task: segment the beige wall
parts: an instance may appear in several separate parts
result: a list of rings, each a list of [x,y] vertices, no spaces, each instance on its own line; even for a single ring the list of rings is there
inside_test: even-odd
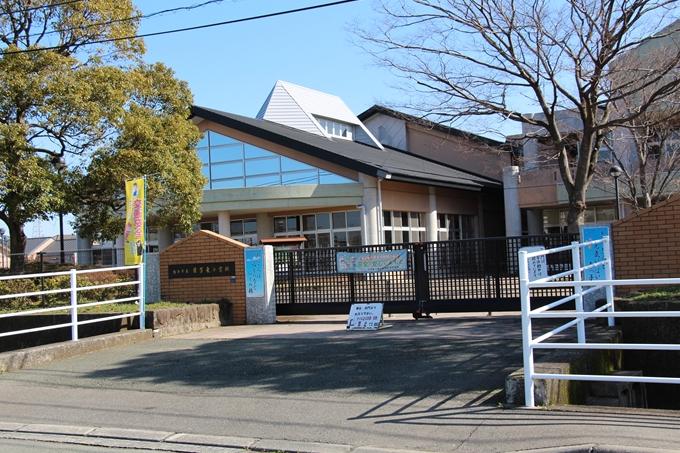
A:
[[[558,204],[557,186],[561,180],[558,170],[554,167],[551,169],[539,169],[530,171],[522,172],[520,176],[519,195],[519,201],[520,207],[539,207],[554,206]]]
[[[502,168],[511,164],[511,158],[509,153],[466,138],[444,133],[433,129],[429,129],[419,125],[407,124],[408,151],[447,164],[492,178],[501,180],[502,176]]]
[[[426,186],[389,181],[383,181],[381,185],[383,210],[421,212],[427,212],[429,208],[429,192]],[[479,215],[479,193],[475,192],[436,187],[437,213]]]

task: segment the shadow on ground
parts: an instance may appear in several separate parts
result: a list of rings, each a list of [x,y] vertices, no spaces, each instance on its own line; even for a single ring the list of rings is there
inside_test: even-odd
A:
[[[143,353],[103,369],[89,372],[86,376],[93,379],[137,380],[159,384],[179,384],[206,388],[255,387],[283,393],[332,390],[348,390],[395,395],[450,395],[472,390],[481,391],[502,388],[506,375],[521,365],[521,348],[515,320],[490,319],[471,322],[445,322],[399,326],[376,333],[337,332],[327,335],[262,337],[216,341],[162,340],[162,349]]]

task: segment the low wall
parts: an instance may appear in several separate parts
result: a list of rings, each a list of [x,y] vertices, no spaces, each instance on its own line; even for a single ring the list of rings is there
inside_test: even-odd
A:
[[[617,322],[621,325],[624,343],[634,343],[680,344],[680,323],[677,318],[620,318]],[[624,369],[635,370],[642,370],[643,374],[647,376],[680,377],[680,351],[624,351],[623,360]],[[680,409],[680,385],[666,384],[646,384],[648,407],[666,409]],[[642,301],[616,300],[616,309],[622,311],[680,311],[680,301]]]
[[[147,315],[147,327],[155,330],[159,336],[169,336],[181,334],[204,329],[218,327],[224,325],[228,325],[232,323],[231,306],[227,301],[222,303],[200,304],[190,305],[186,307],[165,309],[151,312]]]
[[[231,303],[225,302],[209,304],[197,304],[179,308],[155,310],[149,309],[146,313],[146,328],[154,330],[158,336],[170,336],[223,325],[228,325],[232,323]],[[71,340],[71,331],[69,327],[54,329],[0,338],[0,352],[10,351]],[[51,325],[64,324],[70,322],[70,315],[29,315],[0,319],[0,332],[21,330]],[[86,338],[140,328],[138,316],[130,316],[124,318],[83,325],[79,326],[79,338]],[[77,317],[80,321],[111,316],[118,313],[104,313],[100,314],[81,314]]]
[[[588,351],[564,351],[536,353],[535,366],[535,373],[578,374],[609,374],[621,368],[621,351],[610,351],[590,350]],[[554,380],[535,380],[535,404],[539,406],[578,404],[585,404],[588,396],[588,383],[580,381]],[[524,369],[520,368],[506,377],[505,385],[506,403],[511,406],[521,406],[525,405],[524,390]],[[617,329],[608,329],[588,326],[587,337],[589,342],[616,343],[620,342],[621,332]]]

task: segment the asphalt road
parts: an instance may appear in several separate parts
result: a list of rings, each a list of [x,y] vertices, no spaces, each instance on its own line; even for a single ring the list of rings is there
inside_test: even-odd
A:
[[[0,421],[96,426],[331,443],[433,451],[503,451],[591,443],[669,448],[680,446],[680,417],[668,412],[628,412],[615,410],[551,411],[499,408],[505,375],[521,366],[520,320],[513,317],[456,318],[393,322],[393,327],[376,332],[343,332],[341,324],[297,324],[222,328],[103,351],[52,363],[44,367],[0,375]]]

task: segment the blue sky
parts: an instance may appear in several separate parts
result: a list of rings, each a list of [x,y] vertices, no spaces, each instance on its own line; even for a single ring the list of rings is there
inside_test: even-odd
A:
[[[337,95],[357,114],[377,103],[397,105],[407,100],[409,94],[398,90],[399,80],[387,70],[376,65],[370,56],[353,43],[352,25],[357,22],[366,25],[377,19],[374,0],[360,0],[353,3],[277,17],[207,29],[146,38],[147,53],[145,58],[147,62],[162,62],[174,69],[177,77],[189,83],[196,104],[254,117],[277,79],[285,80]],[[227,0],[191,11],[169,14],[143,20],[140,32],[146,33],[241,18],[324,3],[324,0]],[[146,14],[160,10],[200,3],[206,0],[136,0],[136,4]],[[37,222],[27,225],[26,232],[28,236],[45,236],[58,234],[57,220],[45,222]],[[67,216],[66,233],[72,232]]]

